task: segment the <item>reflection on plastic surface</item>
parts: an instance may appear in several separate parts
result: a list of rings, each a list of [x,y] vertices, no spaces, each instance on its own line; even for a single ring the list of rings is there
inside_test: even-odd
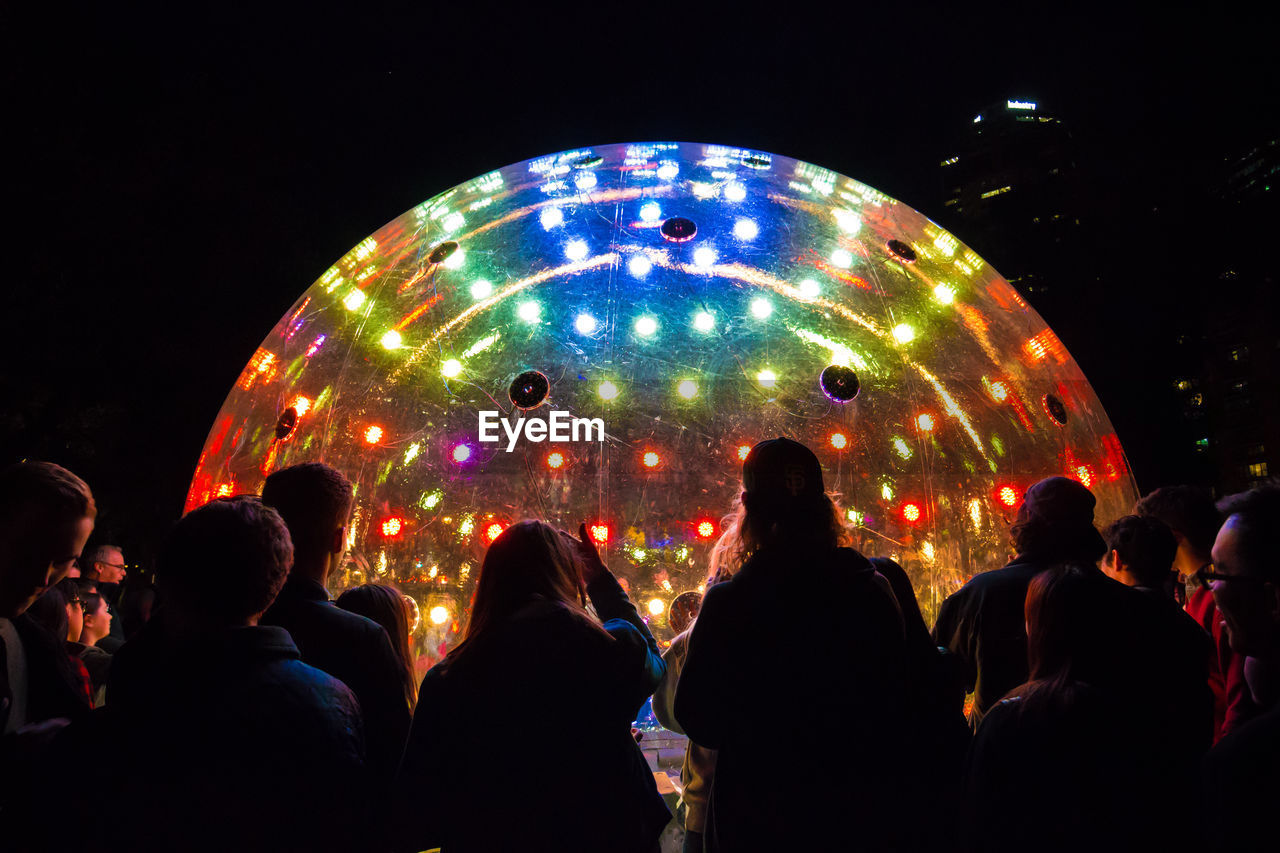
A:
[[[908,569],[930,622],[943,598],[974,572],[1002,565],[1008,553],[1007,522],[1028,484],[1057,473],[1083,480],[1098,494],[1100,522],[1124,513],[1135,498],[1134,485],[1106,413],[1061,342],[999,274],[953,236],[906,206],[848,177],[785,157],[715,145],[653,143],[576,150],[516,164],[443,192],[376,231],[321,276],[263,341],[232,388],[206,442],[188,496],[189,509],[219,495],[258,490],[269,471],[310,459],[332,463],[357,484],[350,564],[337,586],[393,578],[420,606],[419,645],[435,660],[458,638],[487,542],[514,520],[538,516],[573,531],[584,521],[660,640],[670,640],[669,602],[704,583],[709,549],[736,494],[744,451],[760,439],[786,434],[814,448],[865,553],[893,557]],[[551,413],[604,421],[604,437],[557,442]],[[481,411],[495,412],[500,441],[479,441]]]

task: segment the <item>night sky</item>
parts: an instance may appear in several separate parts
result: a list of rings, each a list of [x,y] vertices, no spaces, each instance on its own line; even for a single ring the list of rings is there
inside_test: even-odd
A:
[[[1085,299],[1051,323],[1093,383],[1118,429],[1144,491],[1180,473],[1139,446],[1161,423],[1137,387],[1154,380],[1149,358],[1135,359],[1125,332],[1140,311],[1166,318],[1205,295],[1201,272],[1223,245],[1198,215],[1226,157],[1267,139],[1280,118],[1280,69],[1266,27],[1228,4],[1155,14],[1103,6],[1067,13],[954,4],[932,9],[896,4],[830,6],[787,4],[532,5],[517,13],[482,3],[354,5],[339,13],[175,9],[7,9],[1,18],[7,163],[0,462],[46,457],[84,475],[99,498],[101,532],[145,559],[178,514],[203,441],[229,388],[259,342],[302,291],[351,246],[412,206],[468,178],[537,155],[597,143],[668,139],[725,143],[784,154],[857,178],[944,223],[939,160],[979,107],[1008,97],[1036,100],[1069,124],[1091,183],[1100,275],[1115,285],[1103,304]],[[986,260],[1001,269],[1000,251],[981,247]]]

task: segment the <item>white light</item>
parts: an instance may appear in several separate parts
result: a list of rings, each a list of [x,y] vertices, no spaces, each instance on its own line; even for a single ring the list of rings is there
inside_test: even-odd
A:
[[[449,618],[449,612],[445,606],[438,605],[433,607],[429,611],[429,616],[433,624],[440,625],[445,623]]]
[[[350,292],[343,302],[346,308],[353,311],[357,310],[364,302],[366,297],[363,291],[357,289]]]
[[[1034,102],[1027,102],[1023,101],[1007,100],[1007,109],[1030,110],[1035,111],[1037,104]]]
[[[615,384],[607,380],[601,383],[598,387],[598,394],[604,400],[609,401],[617,398],[619,392]]]
[[[953,302],[955,295],[954,289],[945,284],[938,284],[933,291],[935,299],[940,303],[945,305]]]
[[[738,183],[730,183],[725,188],[725,199],[736,202],[743,200],[746,196],[746,190],[744,186]]]
[[[909,324],[899,324],[893,328],[892,332],[893,336],[898,343],[903,344],[907,343],[914,339],[915,335],[914,329]]]
[[[659,616],[665,611],[665,603],[660,599],[654,598],[648,604],[648,609],[651,615],[655,616]]]
[[[541,310],[539,302],[529,301],[521,304],[518,309],[518,316],[526,322],[535,323],[540,320]]]
[[[676,177],[679,172],[678,166],[674,163],[669,162],[661,164],[657,170],[657,176],[663,180],[670,180]]]
[[[565,250],[566,256],[572,261],[579,261],[587,257],[589,249],[585,241],[579,240],[572,240],[566,245]]]
[[[575,327],[580,334],[588,335],[595,331],[597,324],[596,318],[585,312],[578,315],[575,321]]]
[[[448,232],[455,231],[463,225],[465,221],[463,215],[457,212],[451,212],[441,220],[442,227]]]
[[[448,269],[453,270],[461,269],[465,261],[466,252],[462,249],[458,247],[450,256],[444,260],[442,265]]]
[[[636,322],[634,327],[637,334],[647,337],[652,335],[657,331],[658,325],[657,321],[654,317],[645,315],[639,318]]]
[[[695,317],[693,323],[696,330],[704,332],[709,332],[713,330],[715,323],[715,318],[711,313],[704,311],[698,313]]]
[[[487,280],[479,279],[474,282],[470,288],[470,292],[473,298],[477,300],[484,299],[491,295],[493,291],[493,284]]]
[[[680,396],[686,399],[692,399],[697,393],[697,384],[691,380],[687,379],[680,382],[677,389]]]
[[[768,369],[763,369],[757,375],[757,380],[763,387],[772,388],[775,386],[777,377],[773,371]]]
[[[697,249],[693,254],[693,259],[694,265],[702,269],[708,269],[714,265],[717,258],[715,251],[709,247],[704,246]]]
[[[804,279],[798,284],[798,289],[802,297],[810,300],[815,299],[820,295],[821,289],[817,281],[810,279]]]
[[[562,210],[558,207],[549,207],[542,210],[539,217],[541,225],[546,229],[549,230],[563,223],[564,218]]]
[[[398,349],[401,345],[402,341],[402,337],[398,331],[394,330],[388,330],[382,337],[380,341],[382,347],[389,350]]]
[[[578,189],[583,190],[589,190],[597,185],[597,176],[591,172],[582,172],[577,175],[575,179],[575,184]]]
[[[753,239],[759,234],[759,229],[757,225],[753,220],[747,219],[738,219],[734,226],[733,232],[736,237],[741,240],[748,241]]]
[[[757,319],[766,319],[771,315],[773,308],[771,303],[766,298],[757,298],[751,301],[750,308],[751,312]]]
[[[830,259],[833,265],[838,267],[847,269],[853,264],[853,255],[847,250],[838,247],[831,254]]]
[[[441,366],[441,372],[444,377],[449,378],[457,377],[462,372],[462,365],[460,361],[456,359],[448,359]]]
[[[641,206],[639,213],[642,220],[648,222],[653,222],[658,220],[662,216],[660,205],[656,202],[650,201]]]
[[[844,232],[851,235],[857,234],[861,227],[861,223],[860,219],[856,214],[844,209],[836,209],[833,212],[838,225]]]
[[[632,256],[628,264],[628,268],[631,274],[638,278],[643,278],[652,269],[652,263],[645,255],[637,254]]]

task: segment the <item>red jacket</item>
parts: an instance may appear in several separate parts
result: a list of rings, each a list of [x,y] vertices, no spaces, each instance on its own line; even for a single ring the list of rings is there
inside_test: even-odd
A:
[[[1212,594],[1206,587],[1199,587],[1189,596],[1185,609],[1213,638],[1216,654],[1211,660],[1210,683],[1214,698],[1215,731],[1214,740],[1215,744],[1225,735],[1255,716],[1259,710],[1253,701],[1244,676],[1244,657],[1233,651],[1216,609]]]

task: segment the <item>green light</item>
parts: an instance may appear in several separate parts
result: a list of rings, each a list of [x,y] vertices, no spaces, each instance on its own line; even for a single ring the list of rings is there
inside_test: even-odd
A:
[[[686,399],[691,399],[697,395],[698,391],[697,384],[691,380],[685,379],[680,382],[677,389],[680,396]]]
[[[413,442],[407,449],[404,458],[404,464],[407,465],[413,461],[419,454],[421,449],[421,442]]]
[[[402,337],[398,331],[394,330],[388,330],[382,337],[380,341],[382,347],[389,350],[394,350],[399,348],[402,343]]]
[[[461,362],[456,359],[449,359],[441,364],[441,374],[447,378],[453,378],[461,374],[463,368]]]
[[[443,495],[437,490],[423,496],[421,504],[424,508],[430,510],[438,505]]]
[[[343,301],[344,306],[349,310],[356,311],[362,306],[366,299],[366,297],[362,290],[357,289],[351,291]]]
[[[775,387],[777,378],[775,373],[769,369],[764,369],[759,372],[756,377],[760,385],[766,388],[771,388]]]
[[[893,327],[892,334],[895,340],[900,344],[906,344],[913,340],[915,336],[915,330],[909,325],[904,323]]]
[[[945,284],[938,284],[933,290],[933,294],[936,301],[945,306],[953,303],[955,295],[955,289]]]
[[[913,454],[911,449],[903,439],[899,437],[895,437],[892,442],[895,450],[905,460],[910,459]]]
[[[886,501],[891,501],[894,496],[894,492],[888,481],[882,484],[881,493],[882,499]]]

